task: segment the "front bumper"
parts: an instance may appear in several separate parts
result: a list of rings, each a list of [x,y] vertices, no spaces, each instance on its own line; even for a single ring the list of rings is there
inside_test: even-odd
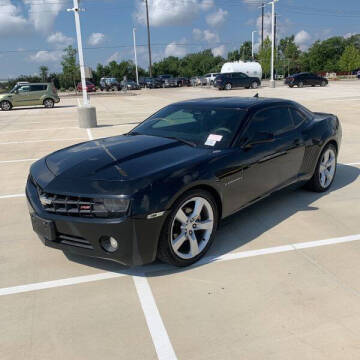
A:
[[[156,257],[158,241],[166,214],[153,219],[130,217],[115,219],[108,219],[77,217],[63,215],[51,214],[44,210],[40,202],[37,189],[29,179],[26,188],[26,195],[28,203],[30,215],[45,220],[51,221],[53,227],[56,235],[52,241],[42,233],[37,233],[42,242],[47,246],[77,254],[87,256],[114,260],[124,265],[130,266],[141,265],[153,262]],[[104,250],[100,243],[100,238],[104,236],[114,237],[119,242],[119,247],[115,252],[111,253]]]

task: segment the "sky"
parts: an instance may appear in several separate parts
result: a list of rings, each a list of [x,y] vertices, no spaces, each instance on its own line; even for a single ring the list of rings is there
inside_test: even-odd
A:
[[[255,46],[259,45],[261,25],[261,0],[149,0],[150,25],[153,62],[171,55],[181,57],[189,53],[210,48],[214,55],[226,56],[227,52],[239,48],[242,42],[251,39],[251,32],[255,30]],[[73,13],[65,11],[73,6],[72,0],[0,0],[0,79],[12,78],[22,74],[37,74],[41,65],[47,65],[52,73],[61,71],[61,62],[62,50],[69,45],[76,46],[75,26]],[[80,0],[80,8],[85,9],[80,14],[85,60],[88,66],[95,68],[97,63],[105,64],[112,60],[118,61],[134,59],[132,30],[135,26],[139,66],[148,67],[145,4],[143,0]],[[312,42],[334,36],[349,36],[360,32],[360,0],[353,0],[279,0],[276,4],[276,12],[278,16],[278,38],[294,34],[296,42],[302,50],[306,50]],[[271,5],[266,5],[265,10],[265,36],[271,32]]]

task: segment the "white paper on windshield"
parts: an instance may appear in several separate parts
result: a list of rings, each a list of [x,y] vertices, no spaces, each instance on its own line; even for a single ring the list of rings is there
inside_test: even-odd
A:
[[[224,136],[214,134],[210,134],[207,139],[205,143],[205,145],[211,146],[215,146],[217,142],[221,141],[223,137]]]

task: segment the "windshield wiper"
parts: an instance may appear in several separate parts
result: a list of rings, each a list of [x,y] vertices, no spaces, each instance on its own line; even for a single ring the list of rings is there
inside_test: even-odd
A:
[[[197,147],[197,144],[188,140],[187,140],[180,138],[169,136],[163,136],[166,138],[179,141],[193,147]]]

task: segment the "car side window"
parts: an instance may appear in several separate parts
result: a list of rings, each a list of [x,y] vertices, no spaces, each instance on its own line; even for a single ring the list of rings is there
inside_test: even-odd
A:
[[[32,92],[37,91],[43,91],[47,89],[47,85],[31,85],[30,87],[30,91]]]
[[[27,86],[22,86],[18,88],[19,93],[23,93],[31,91],[30,90],[30,86],[26,85]]]
[[[256,112],[250,121],[249,127],[246,132],[246,138],[251,139],[255,136],[256,133],[270,133],[275,135],[279,135],[288,131],[292,129],[294,125],[292,120],[290,116],[289,108],[286,106],[279,107],[274,107]]]
[[[296,109],[291,107],[290,110],[295,127],[299,126],[301,124],[306,120],[306,116],[301,112]]]

